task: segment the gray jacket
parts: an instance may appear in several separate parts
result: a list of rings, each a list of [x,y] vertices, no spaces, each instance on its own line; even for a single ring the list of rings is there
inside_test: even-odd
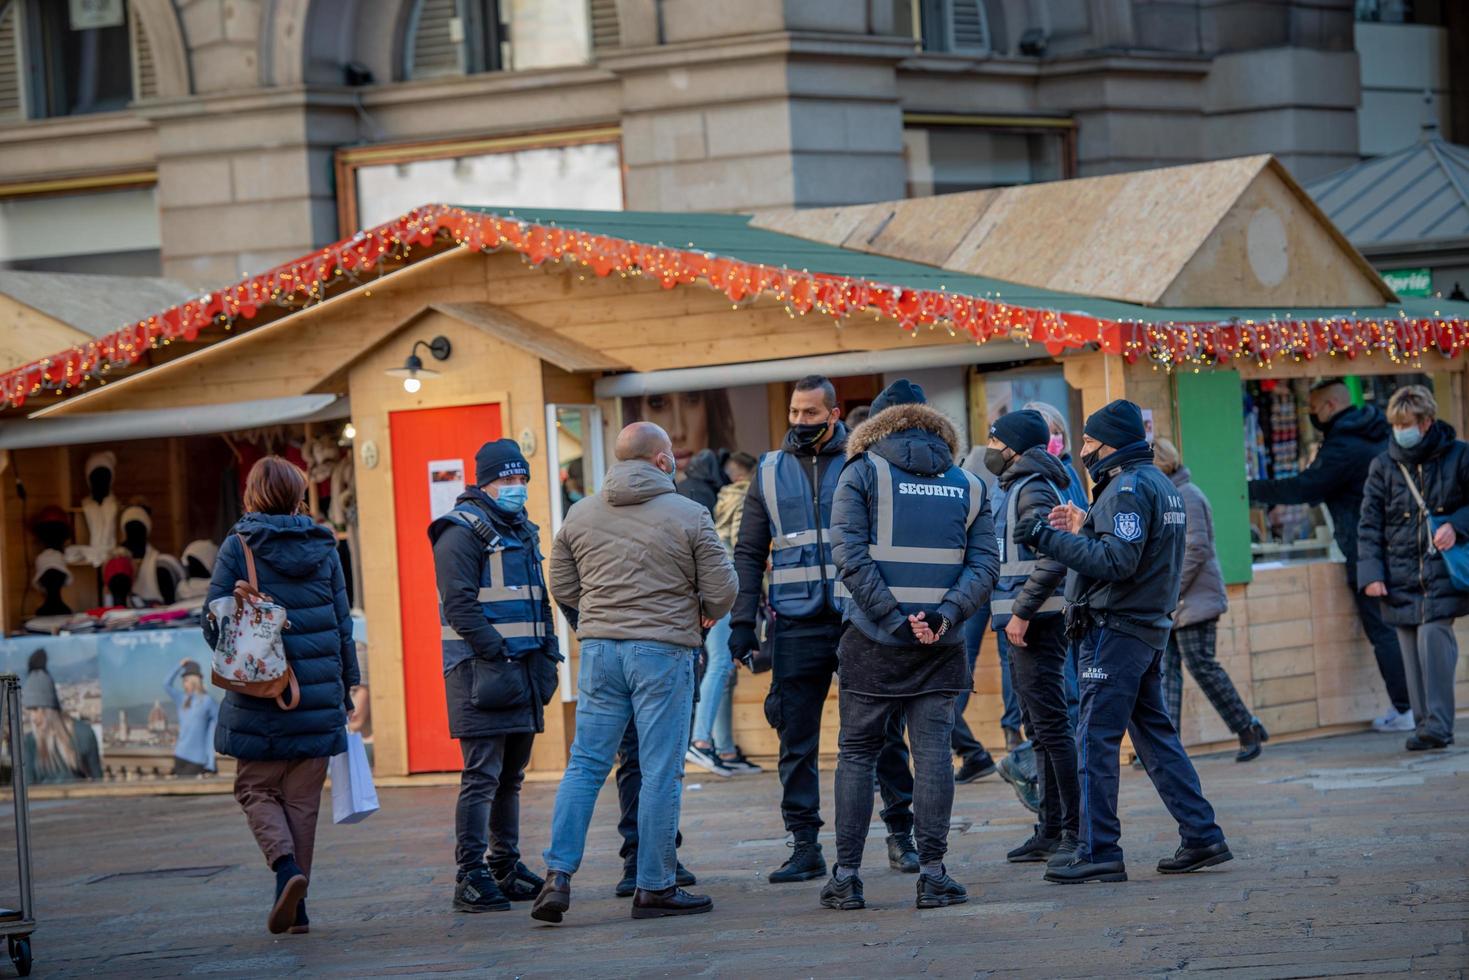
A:
[[[693,649],[704,643],[700,617],[718,619],[731,609],[738,584],[729,555],[716,532],[708,508],[676,493],[672,479],[649,463],[637,460],[618,462],[608,472],[603,491],[577,502],[570,510],[552,548],[550,591],[582,638],[655,640]]]
[[[1186,545],[1182,568],[1180,595],[1175,613],[1175,628],[1196,625],[1222,616],[1228,609],[1227,595],[1216,551],[1211,507],[1204,492],[1192,483],[1188,469],[1181,466],[1169,477],[1183,496],[1186,512]]]

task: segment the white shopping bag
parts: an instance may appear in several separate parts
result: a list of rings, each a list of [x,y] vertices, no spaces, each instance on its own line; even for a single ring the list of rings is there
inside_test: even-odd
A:
[[[380,808],[363,740],[361,733],[347,733],[347,751],[330,758],[329,773],[332,785],[333,819],[338,824],[360,822]]]

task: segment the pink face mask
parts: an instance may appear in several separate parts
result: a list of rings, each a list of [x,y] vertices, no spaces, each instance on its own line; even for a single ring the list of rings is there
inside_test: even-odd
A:
[[[1059,434],[1052,434],[1049,439],[1047,446],[1047,451],[1052,455],[1058,457],[1061,455],[1064,449],[1064,438]]]

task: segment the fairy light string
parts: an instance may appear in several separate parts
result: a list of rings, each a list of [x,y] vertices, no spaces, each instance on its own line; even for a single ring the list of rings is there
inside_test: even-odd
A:
[[[1205,322],[1111,319],[1080,312],[1016,305],[995,294],[971,295],[940,289],[920,289],[730,258],[695,249],[654,245],[496,214],[432,204],[282,265],[125,326],[115,332],[0,374],[0,407],[19,407],[42,392],[61,394],[92,383],[104,383],[111,370],[135,366],[155,350],[178,341],[194,342],[207,331],[229,332],[268,309],[294,312],[378,278],[412,260],[412,252],[446,244],[481,252],[511,251],[533,266],[569,264],[602,278],[642,276],[668,289],[703,282],[738,306],[766,296],[782,304],[794,318],[815,315],[841,322],[866,312],[894,322],[912,338],[923,329],[942,329],[980,344],[996,338],[1041,345],[1053,356],[1091,346],[1132,363],[1145,361],[1162,370],[1194,370],[1249,361],[1262,367],[1322,359],[1385,356],[1395,364],[1419,366],[1426,355],[1454,358],[1469,345],[1469,321],[1455,316],[1412,317],[1401,311],[1387,318],[1346,313],[1325,317],[1229,318]]]

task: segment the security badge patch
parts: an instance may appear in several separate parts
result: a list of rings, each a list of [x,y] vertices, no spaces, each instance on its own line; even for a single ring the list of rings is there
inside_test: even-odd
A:
[[[1114,534],[1123,540],[1130,542],[1139,540],[1143,533],[1142,524],[1139,513],[1127,512],[1129,513],[1117,513],[1114,517]]]

